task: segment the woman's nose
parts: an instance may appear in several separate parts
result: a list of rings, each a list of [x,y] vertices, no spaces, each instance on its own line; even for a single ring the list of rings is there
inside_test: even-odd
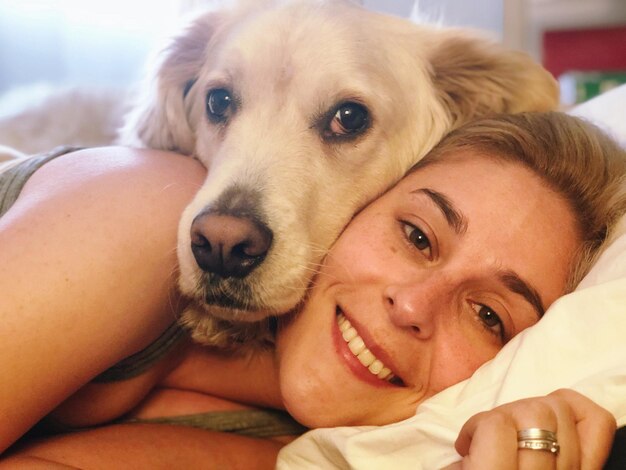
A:
[[[422,339],[426,339],[433,335],[438,315],[449,301],[450,293],[446,294],[445,284],[439,283],[431,281],[398,283],[386,287],[384,293],[384,300],[392,323],[401,328],[409,328]]]

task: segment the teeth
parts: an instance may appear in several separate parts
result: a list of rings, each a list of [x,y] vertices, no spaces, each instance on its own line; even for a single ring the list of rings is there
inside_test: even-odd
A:
[[[390,381],[396,378],[386,366],[378,359],[374,355],[369,349],[367,349],[364,342],[355,329],[342,313],[337,316],[337,323],[344,339],[348,345],[348,347],[361,363],[365,367],[374,375],[383,380]]]
[[[346,319],[345,323],[349,326],[348,327],[345,331],[344,330],[342,335],[344,339],[347,342],[349,342],[358,335],[356,331],[350,324]]]
[[[362,364],[364,366],[369,368],[369,367],[376,359],[374,355],[366,348],[357,356],[357,357]]]
[[[368,368],[371,373],[375,375],[377,375],[381,372],[384,367],[383,363],[377,359],[375,359],[369,366]]]
[[[348,346],[352,353],[356,356],[357,356],[363,351],[366,349],[363,341],[360,336],[356,336],[351,340],[349,341]]]

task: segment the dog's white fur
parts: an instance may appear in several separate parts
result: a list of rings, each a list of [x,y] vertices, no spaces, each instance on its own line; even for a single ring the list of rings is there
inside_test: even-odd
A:
[[[235,322],[254,321],[292,309],[301,299],[322,257],[355,212],[394,183],[450,129],[469,119],[486,113],[552,109],[557,103],[557,87],[551,76],[522,53],[505,50],[488,40],[465,31],[418,25],[402,19],[374,13],[342,0],[291,0],[287,1],[244,1],[203,14],[163,52],[151,87],[127,120],[121,142],[182,152],[200,159],[210,170],[208,179],[182,217],[179,232],[180,287],[183,293],[195,299],[196,306],[184,315],[184,321],[193,328],[197,340],[211,344],[224,344],[231,339],[220,318]],[[264,262],[243,280],[222,280],[218,286],[249,308],[229,308],[207,305],[205,279],[190,250],[190,228],[193,218],[233,186],[254,189],[260,196],[258,208],[274,235],[272,247]],[[356,101],[368,108],[371,121],[366,133],[349,140],[325,139],[321,133],[321,117],[345,101]],[[206,92],[215,87],[230,89],[236,98],[236,109],[227,124],[213,124],[205,115]],[[182,93],[189,80],[196,80],[186,96]]]

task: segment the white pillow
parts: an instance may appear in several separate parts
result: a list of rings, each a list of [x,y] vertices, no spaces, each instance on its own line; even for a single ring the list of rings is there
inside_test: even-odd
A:
[[[454,448],[454,442],[463,423],[474,414],[517,399],[549,393],[558,388],[572,388],[586,395],[613,413],[620,425],[626,425],[626,216],[621,222],[616,238],[576,290],[553,304],[540,322],[510,341],[494,359],[479,369],[471,378],[440,393],[423,403],[418,409],[415,416],[402,422],[380,427],[362,427],[322,429],[311,431],[284,448],[279,455],[277,469],[357,468],[361,470],[386,468],[403,469],[438,469],[460,459]],[[573,110],[572,114],[587,118],[605,129],[626,146],[626,85],[609,92]]]

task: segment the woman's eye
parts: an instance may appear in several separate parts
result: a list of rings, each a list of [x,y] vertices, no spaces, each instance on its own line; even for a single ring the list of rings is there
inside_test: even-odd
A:
[[[208,90],[206,101],[206,109],[207,115],[213,122],[224,122],[232,113],[233,103],[233,99],[230,91],[223,88]]]
[[[403,221],[403,229],[407,240],[419,250],[426,253],[425,254],[429,260],[432,256],[432,246],[430,241],[423,231],[413,225]]]
[[[499,315],[492,309],[489,306],[481,304],[473,304],[473,308],[477,315],[479,320],[488,331],[500,338],[503,344],[505,343],[505,332],[504,325]]]
[[[367,108],[358,103],[352,102],[347,102],[340,105],[337,109],[330,122],[328,132],[330,136],[347,136],[357,134],[365,130],[369,123],[369,114]]]

